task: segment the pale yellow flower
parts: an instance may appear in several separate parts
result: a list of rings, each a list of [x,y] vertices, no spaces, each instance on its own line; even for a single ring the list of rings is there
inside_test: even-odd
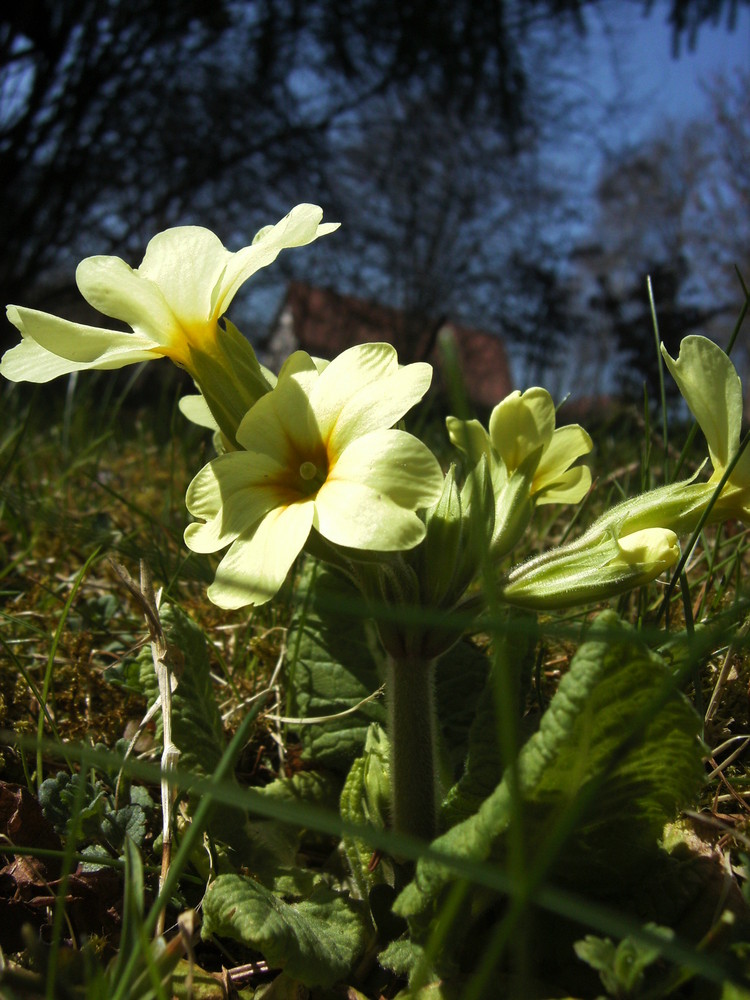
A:
[[[584,497],[591,484],[590,469],[572,463],[592,450],[592,441],[587,432],[578,424],[555,428],[555,408],[550,394],[544,388],[534,387],[522,392],[514,391],[493,409],[489,422],[489,433],[477,420],[463,421],[453,417],[447,417],[447,426],[451,442],[466,454],[472,466],[476,466],[482,456],[486,457],[496,499],[496,513],[491,546],[494,556],[505,554],[517,543],[528,523],[534,506],[553,503],[577,503]]]
[[[228,608],[264,603],[274,596],[313,531],[319,533],[328,543],[351,550],[396,551],[412,548],[423,539],[426,527],[415,511],[433,504],[441,494],[444,478],[438,462],[427,447],[410,434],[390,428],[423,396],[431,381],[432,367],[422,363],[399,367],[395,350],[388,344],[367,344],[348,349],[327,366],[298,351],[284,364],[274,389],[259,399],[244,418],[235,435],[242,449],[218,457],[200,471],[189,487],[186,500],[189,511],[202,521],[187,526],[185,543],[196,552],[213,552],[229,545],[208,593],[213,602]]]
[[[298,205],[281,221],[260,231],[251,245],[235,253],[226,250],[216,235],[196,225],[167,229],[149,242],[142,264],[135,270],[117,256],[94,256],[80,262],[75,277],[84,299],[99,311],[132,327],[130,333],[87,326],[22,306],[8,305],[8,319],[20,330],[23,340],[1,358],[0,374],[12,381],[46,382],[58,376],[86,369],[110,369],[165,356],[189,371],[198,384],[223,431],[232,439],[238,422],[253,402],[271,387],[273,380],[261,369],[247,340],[230,324],[219,323],[242,284],[259,269],[273,262],[282,249],[305,245],[337,228],[337,224],[321,223],[322,211],[317,205]]]

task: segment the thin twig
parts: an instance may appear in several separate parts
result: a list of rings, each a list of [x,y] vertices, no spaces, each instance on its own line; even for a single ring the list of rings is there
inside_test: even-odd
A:
[[[171,863],[172,833],[172,809],[176,793],[168,777],[177,765],[180,753],[172,738],[172,706],[171,697],[177,683],[168,645],[159,616],[159,598],[154,592],[152,577],[145,561],[140,561],[140,585],[136,584],[126,569],[112,560],[113,568],[143,613],[149,630],[153,664],[159,690],[157,702],[152,706],[139,727],[139,732],[149,719],[161,708],[163,735],[163,749],[161,763],[162,858],[159,887],[161,891]],[[156,926],[156,936],[164,933],[164,911],[162,911]],[[127,749],[130,753],[138,733]]]
[[[300,717],[296,718],[269,714],[264,715],[266,718],[278,723],[293,725],[308,725],[319,724],[340,719],[355,713],[368,703],[382,696],[385,690],[385,686],[381,685],[378,689],[353,706],[349,708],[336,713],[322,716]]]

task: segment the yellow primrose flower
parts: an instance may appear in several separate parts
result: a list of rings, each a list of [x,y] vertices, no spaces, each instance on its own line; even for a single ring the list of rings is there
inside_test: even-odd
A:
[[[731,360],[717,344],[701,336],[688,336],[682,340],[678,359],[672,359],[662,344],[662,355],[683,396],[705,436],[713,469],[709,482],[715,486],[723,476],[739,448],[743,413],[743,398],[741,381]],[[733,517],[750,522],[750,449],[746,449],[735,466],[712,511],[711,520]]]
[[[278,224],[261,229],[250,246],[232,254],[211,231],[194,225],[169,229],[155,236],[149,243],[142,263],[136,270],[115,256],[94,256],[81,261],[76,272],[77,285],[86,301],[107,316],[123,321],[132,328],[132,333],[96,328],[58,318],[50,314],[14,305],[8,306],[8,318],[20,331],[24,339],[1,358],[0,373],[11,381],[46,382],[58,376],[85,369],[110,369],[165,356],[189,371],[199,385],[223,431],[232,439],[238,422],[253,402],[271,387],[272,379],[261,369],[247,340],[230,324],[218,325],[242,284],[259,269],[273,262],[282,249],[304,245],[336,229],[339,224],[321,223],[322,211],[317,205],[298,205]]]
[[[476,466],[482,455],[486,457],[496,498],[496,514],[491,546],[494,556],[505,554],[515,545],[528,524],[534,505],[554,503],[575,503],[581,500],[591,486],[591,471],[585,466],[572,466],[578,458],[590,452],[593,446],[589,434],[578,424],[555,428],[555,407],[549,392],[538,386],[522,392],[514,391],[496,406],[491,413],[488,433],[477,420],[463,421],[453,417],[447,417],[448,433],[453,444],[467,455],[472,465]]]
[[[387,344],[365,344],[348,349],[327,366],[298,351],[285,362],[274,389],[259,399],[242,420],[235,437],[243,450],[223,454],[203,468],[189,486],[186,501],[190,513],[203,520],[189,525],[184,534],[187,546],[197,552],[211,552],[230,546],[207,593],[213,602],[227,609],[265,602],[274,596],[313,530],[333,545],[357,550],[394,551],[412,548],[423,539],[426,527],[415,511],[435,503],[442,493],[443,475],[438,462],[424,444],[406,432],[390,428],[424,395],[431,381],[432,368],[423,362],[399,367],[395,350]]]
[[[585,466],[570,467],[575,460],[591,451],[593,446],[589,434],[578,424],[555,428],[555,410],[552,398],[546,389],[534,387],[522,392],[514,391],[493,409],[489,423],[489,436],[492,447],[502,462],[510,478],[531,454],[541,448],[541,454],[532,477],[530,491],[537,504],[562,503],[578,503],[591,486],[591,471]]]

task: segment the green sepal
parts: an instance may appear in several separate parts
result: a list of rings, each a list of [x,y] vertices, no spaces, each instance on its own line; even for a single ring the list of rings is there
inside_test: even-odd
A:
[[[425,607],[438,608],[449,606],[454,602],[453,584],[459,564],[464,543],[463,517],[461,498],[455,479],[455,465],[451,464],[444,480],[443,491],[437,503],[426,511],[425,518],[426,533],[424,540],[416,549],[416,569],[419,580],[421,599]]]
[[[484,561],[488,558],[495,527],[495,495],[491,473],[486,456],[482,455],[472,470],[467,474],[460,494],[463,522],[463,536],[461,550],[454,580],[453,594],[454,602],[459,601],[469,586],[476,577]]]
[[[499,594],[508,603],[534,610],[552,610],[605,600],[648,583],[677,562],[680,553],[676,535],[671,529],[647,528],[618,537],[613,528],[607,527],[601,534],[588,533],[572,543],[549,550],[515,568],[500,581]],[[645,543],[631,550],[630,546],[640,539]]]
[[[492,556],[496,559],[502,558],[510,552],[521,539],[531,519],[534,508],[531,491],[534,476],[545,447],[541,445],[526,457],[507,479],[495,500],[495,514],[491,550]]]
[[[247,412],[260,397],[271,391],[273,385],[266,370],[262,369],[250,343],[228,319],[224,318],[224,325],[218,324],[215,341],[210,354],[190,344],[190,359],[195,380],[224,436],[236,448],[235,434],[240,423]]]

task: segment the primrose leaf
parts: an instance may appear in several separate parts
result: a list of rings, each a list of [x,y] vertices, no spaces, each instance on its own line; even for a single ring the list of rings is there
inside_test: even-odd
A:
[[[281,968],[286,974],[310,987],[317,986],[329,987],[347,978],[371,942],[372,933],[363,908],[325,885],[319,885],[308,899],[290,905],[253,880],[239,875],[218,876],[209,888],[204,899],[202,934],[204,938],[213,935],[232,938],[260,952],[271,967]]]
[[[410,976],[424,956],[424,949],[407,937],[402,937],[389,943],[387,947],[378,954],[378,961],[382,967],[388,969],[404,979]]]
[[[280,778],[257,790],[262,796],[272,799],[299,802],[301,812],[300,821],[293,824],[270,819],[252,819],[243,821],[242,832],[245,842],[242,859],[251,869],[256,879],[278,893],[296,896],[309,894],[318,878],[312,870],[298,866],[297,857],[305,831],[302,816],[303,805],[310,804],[336,812],[341,783],[339,775],[310,771],[300,771],[288,777]]]
[[[378,689],[381,683],[376,658],[377,645],[362,614],[362,596],[341,574],[311,562],[305,567],[301,586],[307,589],[308,599],[305,605],[294,617],[286,645],[290,651],[288,682],[290,714],[303,718],[334,715],[353,708]],[[385,723],[385,708],[381,700],[371,700],[354,713],[330,721],[299,726],[299,730],[305,758],[320,766],[346,773],[354,759],[362,752],[368,726],[372,722]]]
[[[107,794],[101,786],[92,784],[88,777],[82,779],[80,774],[60,771],[54,776],[44,780],[39,788],[38,799],[44,815],[59,835],[70,834],[70,827],[81,780],[85,780],[85,789],[79,815],[80,833],[85,840],[98,834],[102,818],[108,807]]]
[[[613,612],[605,612],[596,620],[541,721],[540,728],[521,749],[515,770],[522,801],[522,836],[530,866],[540,861],[560,823],[567,834],[557,852],[546,859],[547,875],[554,880],[594,894],[607,893],[644,877],[650,863],[660,856],[657,842],[666,824],[682,804],[692,800],[703,780],[702,751],[697,737],[700,720],[688,701],[671,687],[671,672]],[[506,833],[516,815],[507,774],[474,814],[437,839],[436,848],[466,858],[503,863],[506,858]],[[415,879],[396,900],[395,911],[410,919],[413,931],[424,930],[437,911],[452,877],[445,866],[427,859],[419,861]]]
[[[490,663],[486,653],[466,639],[457,643],[438,661],[435,678],[436,707],[446,755],[446,763],[451,772],[446,783],[452,782],[462,766],[466,758],[470,732],[487,679]]]
[[[624,939],[616,945],[610,939],[588,935],[573,945],[577,957],[599,972],[602,983],[611,996],[636,996],[642,985],[646,969],[660,957],[661,949],[655,944],[630,937]],[[644,927],[666,942],[671,941],[674,936],[672,929],[659,926],[655,924],[648,924]]]
[[[126,836],[137,846],[142,847],[147,830],[147,817],[142,805],[134,803],[115,810],[108,810],[102,818],[101,827],[101,832],[110,844],[118,849],[122,849]]]
[[[537,641],[536,619],[534,615],[509,609],[506,635],[497,643],[490,664],[484,656],[484,689],[479,696],[470,700],[471,707],[470,726],[464,772],[457,784],[449,790],[442,807],[443,820],[447,826],[451,826],[473,814],[496,787],[502,776],[502,758],[498,738],[497,708],[498,674],[502,657],[510,659],[512,677],[516,684],[515,697],[518,706],[517,715],[521,716],[530,684]],[[438,678],[443,668],[442,661],[438,667]]]

